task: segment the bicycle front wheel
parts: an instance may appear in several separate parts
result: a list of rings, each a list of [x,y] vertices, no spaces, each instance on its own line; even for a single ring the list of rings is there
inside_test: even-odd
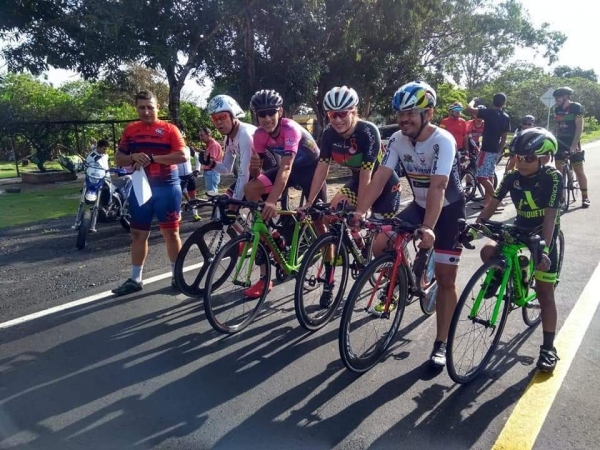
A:
[[[573,179],[572,181],[571,173],[566,163],[563,167],[562,173],[564,186],[563,191],[563,196],[561,200],[560,205],[562,211],[566,212],[569,208],[571,201],[570,196],[571,198],[572,192],[570,186],[572,187]]]
[[[343,310],[339,334],[339,349],[341,358],[345,366],[354,373],[364,373],[377,364],[391,345],[393,338],[399,327],[405,308],[408,291],[408,281],[405,267],[399,267],[396,280],[390,280],[396,255],[392,253],[387,253],[375,259],[368,265],[354,284],[348,296]],[[390,292],[390,283],[394,284]]]
[[[499,259],[494,259],[482,265],[470,279],[461,295],[453,316],[450,327],[447,346],[447,366],[450,377],[457,383],[466,383],[473,380],[486,367],[499,343],[509,312],[512,294],[512,278],[510,278],[503,298],[497,299],[498,286],[490,288],[494,284],[486,285],[486,276],[490,270],[503,272],[503,262]],[[495,307],[500,302],[499,313],[495,325],[490,323]],[[480,295],[482,298],[477,313],[473,313]]]
[[[475,196],[477,192],[477,186],[478,184],[474,173],[470,169],[466,169],[462,171],[461,182],[466,202],[472,201]]]
[[[210,267],[206,277],[204,307],[207,318],[214,329],[222,333],[233,334],[242,330],[252,322],[258,313],[268,293],[271,280],[271,270],[268,252],[264,245],[259,241],[256,251],[255,258],[252,258],[253,235],[246,233],[230,241],[219,251]],[[262,291],[256,296],[249,297],[245,294],[246,290],[258,282],[260,278],[260,265],[265,265],[266,273]],[[224,278],[220,284],[215,281]]]
[[[320,236],[305,254],[296,280],[294,300],[295,310],[297,318],[302,327],[310,331],[315,331],[326,325],[335,313],[342,299],[347,282],[349,270],[349,257],[347,249],[343,242],[338,248],[339,237],[329,232]]]
[[[174,271],[174,275],[176,283],[181,292],[188,296],[199,296],[204,294],[201,284],[218,250],[231,239],[237,237],[235,232],[231,227],[227,227],[217,220],[203,224],[187,238],[178,254],[175,264]],[[222,280],[215,280],[215,285],[222,281]],[[184,272],[186,265],[188,270]],[[189,270],[191,266],[193,269]]]
[[[78,230],[78,233],[76,243],[76,248],[79,250],[85,249],[87,234],[91,223],[91,211],[86,208],[83,212]]]

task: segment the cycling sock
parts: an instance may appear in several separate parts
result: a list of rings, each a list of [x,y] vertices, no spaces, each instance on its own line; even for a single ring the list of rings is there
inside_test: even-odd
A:
[[[139,283],[142,281],[142,277],[143,267],[142,265],[136,266],[138,265],[132,265],[131,274],[131,279]]]
[[[175,262],[171,262],[171,268],[172,274],[174,277],[175,264],[176,264]]]
[[[549,350],[553,348],[555,335],[557,333],[553,332],[548,332],[544,331],[543,334],[543,343],[542,347]]]

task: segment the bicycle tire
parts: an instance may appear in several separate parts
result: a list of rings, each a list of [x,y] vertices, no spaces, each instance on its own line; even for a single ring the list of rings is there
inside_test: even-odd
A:
[[[79,250],[83,250],[86,245],[87,234],[90,226],[91,220],[91,211],[86,208],[83,212],[78,230],[76,242],[76,248]]]
[[[174,272],[175,281],[179,290],[184,294],[191,297],[200,296],[204,294],[204,289],[200,286],[214,257],[214,249],[210,249],[207,244],[206,235],[213,231],[221,231],[225,226],[220,221],[215,220],[203,224],[190,235],[183,244],[179,252],[175,263]],[[184,269],[187,258],[194,247],[197,247],[200,254],[201,261],[198,262],[202,265],[197,269],[190,271],[194,281],[189,283],[184,273]],[[237,235],[231,227],[227,227],[226,233],[230,239],[234,239]]]
[[[374,315],[371,310],[366,309],[366,304],[357,306],[361,299],[361,293],[364,286],[368,287],[369,297],[375,299],[373,289],[379,284],[371,285],[371,278],[376,276],[377,271],[391,269],[397,256],[393,253],[389,252],[374,259],[366,268],[354,284],[347,298],[342,314],[338,340],[340,356],[346,368],[355,373],[365,373],[381,361],[391,344],[398,329],[405,310],[408,291],[408,279],[405,267],[400,266],[394,290],[398,296],[397,306],[394,311],[393,318]],[[364,357],[357,356],[352,348],[351,327],[352,316],[356,309],[357,313],[362,312],[366,313],[366,318],[359,321],[361,328],[368,325],[366,321],[370,319],[375,320],[390,320],[389,330],[375,345],[371,354]],[[382,274],[376,278],[381,281]],[[385,293],[387,284],[383,288]],[[366,333],[372,335],[374,333]]]
[[[562,201],[560,204],[561,210],[564,212],[568,211],[570,204],[570,192],[569,185],[572,181],[570,172],[566,163],[563,167],[562,172],[564,186],[563,191],[563,196]]]
[[[328,246],[339,243],[339,237],[331,233],[325,233],[317,238],[306,253],[303,260],[296,279],[294,294],[294,304],[296,316],[301,326],[308,331],[315,331],[326,325],[332,318],[342,300],[346,287],[349,271],[349,255],[345,244],[342,242],[338,252],[342,259],[341,272],[341,279],[338,285],[338,291],[330,305],[325,308],[320,305],[308,305],[306,301],[306,293],[315,291],[315,289],[304,292],[307,283],[312,287],[316,285],[318,276],[308,276],[309,270],[317,264],[321,266],[317,274],[321,271],[322,265],[318,262],[323,260],[323,256],[319,257],[319,253],[322,255]],[[314,309],[317,313],[316,317],[311,316],[308,312]],[[335,273],[338,268],[336,263]]]
[[[504,298],[500,300],[504,302],[501,311],[502,316],[499,320],[498,324],[495,329],[491,334],[495,334],[492,342],[478,364],[463,374],[457,370],[457,362],[455,345],[457,336],[456,333],[460,319],[463,315],[474,324],[474,322],[469,317],[469,311],[462,311],[469,299],[469,295],[475,288],[478,295],[480,291],[481,278],[486,276],[487,272],[492,269],[504,271],[504,262],[499,258],[495,258],[480,266],[479,268],[473,275],[462,292],[452,318],[449,331],[447,347],[447,364],[448,374],[454,382],[462,384],[470,382],[480,374],[485,368],[489,362],[498,344],[508,317],[511,302],[506,300],[511,298],[512,292],[512,278],[509,278],[506,288]],[[494,296],[489,303],[490,307],[498,301],[496,297]],[[484,333],[478,333],[479,337],[489,334],[489,332]],[[460,336],[462,342],[463,336]]]
[[[241,293],[235,294],[234,286],[240,286],[239,282],[233,282],[232,288],[228,289],[224,288],[221,292],[216,292],[225,282],[218,286],[213,283],[222,260],[228,258],[234,258],[237,266],[239,258],[242,257],[254,266],[256,261],[250,261],[253,235],[249,233],[245,233],[228,242],[216,255],[206,275],[204,308],[207,319],[215,330],[225,334],[234,334],[243,330],[254,320],[266,298],[271,280],[271,266],[268,251],[263,243],[259,241],[256,253],[256,258],[266,265],[266,277],[263,291],[258,299],[250,299]],[[241,301],[234,301],[234,303],[248,304],[252,301],[256,301],[255,305],[249,307],[248,313],[239,322],[232,325],[226,323],[216,316],[220,315],[220,296],[234,293],[234,297],[241,298]],[[247,284],[241,286],[244,290],[253,284],[250,280]],[[240,254],[240,244],[245,244],[243,254]],[[239,271],[244,275],[248,270],[244,267]]]
[[[463,169],[461,177],[461,184],[463,188],[466,203],[473,200],[477,192],[478,183],[476,179],[475,174],[469,169]],[[463,180],[466,180],[468,188],[465,188]]]
[[[428,253],[425,267],[421,276],[420,285],[421,289],[427,292],[426,296],[421,297],[419,302],[421,310],[425,316],[430,316],[436,311],[436,307],[438,284],[435,275],[435,254],[432,248]]]

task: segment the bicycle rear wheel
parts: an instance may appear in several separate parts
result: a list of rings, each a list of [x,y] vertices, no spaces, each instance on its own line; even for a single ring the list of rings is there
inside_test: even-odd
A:
[[[375,259],[368,265],[354,284],[347,298],[342,315],[339,336],[339,349],[341,358],[346,368],[356,373],[365,373],[380,361],[391,344],[394,336],[398,329],[405,309],[408,292],[408,281],[405,267],[400,267],[389,299],[389,279],[396,256],[392,253],[387,253]],[[385,304],[389,300],[390,309],[388,313],[379,312],[375,307],[380,303]],[[370,283],[373,278],[376,280],[374,285]]]
[[[301,326],[307,330],[312,331],[318,330],[328,323],[335,313],[344,295],[349,273],[349,257],[347,249],[343,242],[338,248],[339,237],[329,233],[320,235],[305,255],[296,279],[294,301],[296,316]],[[334,254],[334,260],[330,261],[330,252]]]
[[[447,367],[450,377],[457,383],[466,383],[473,380],[487,365],[499,343],[509,312],[513,287],[511,277],[506,287],[504,298],[498,300],[495,292],[490,295],[484,292],[485,296],[491,297],[482,299],[476,317],[471,317],[477,298],[487,286],[485,282],[488,270],[503,271],[503,262],[499,259],[493,259],[480,267],[471,278],[462,293],[452,318],[449,332],[447,348]],[[501,302],[497,323],[492,327],[489,322],[497,302]]]
[[[564,213],[569,209],[570,203],[571,190],[568,186],[572,186],[572,182],[571,173],[567,164],[566,163],[563,167],[562,173],[564,186],[563,191],[563,195],[560,204],[561,209]]]
[[[235,232],[231,227],[227,227],[221,222],[216,220],[204,224],[197,229],[187,238],[178,254],[175,264],[174,275],[176,283],[181,292],[188,296],[198,296],[203,295],[204,291],[201,284],[214,258],[216,252],[226,243],[237,236]],[[196,268],[184,272],[184,267],[193,265]],[[214,285],[218,285],[223,278],[222,276],[220,280],[216,280]],[[233,266],[234,260],[231,260]]]
[[[251,254],[253,242],[253,234],[245,233],[230,241],[219,251],[210,267],[206,277],[204,309],[208,320],[215,330],[228,334],[233,334],[242,330],[252,322],[257,314],[268,293],[271,279],[271,269],[268,251],[260,241],[256,250],[256,258],[252,261]],[[263,290],[258,298],[249,298],[244,295],[244,291],[260,280],[260,271],[259,264],[264,264],[266,268],[266,276]],[[226,278],[219,284],[214,281]],[[231,270],[231,260],[233,260],[233,270]]]

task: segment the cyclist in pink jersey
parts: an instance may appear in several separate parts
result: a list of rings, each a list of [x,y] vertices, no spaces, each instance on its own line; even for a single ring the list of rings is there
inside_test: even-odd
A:
[[[255,93],[251,100],[251,107],[258,117],[259,127],[253,136],[254,150],[262,159],[269,154],[273,154],[279,161],[279,167],[268,170],[255,179],[247,183],[244,189],[246,199],[253,201],[260,201],[263,195],[267,195],[262,212],[263,220],[268,221],[275,216],[277,209],[276,203],[286,188],[292,186],[300,187],[305,197],[309,195],[313,177],[319,160],[320,151],[314,139],[307,130],[291,119],[283,118],[283,100],[280,94],[273,90],[262,90]],[[244,294],[248,297],[255,298],[261,295],[264,285],[262,277],[257,284],[249,288]],[[326,201],[326,186],[324,182],[317,198]]]

